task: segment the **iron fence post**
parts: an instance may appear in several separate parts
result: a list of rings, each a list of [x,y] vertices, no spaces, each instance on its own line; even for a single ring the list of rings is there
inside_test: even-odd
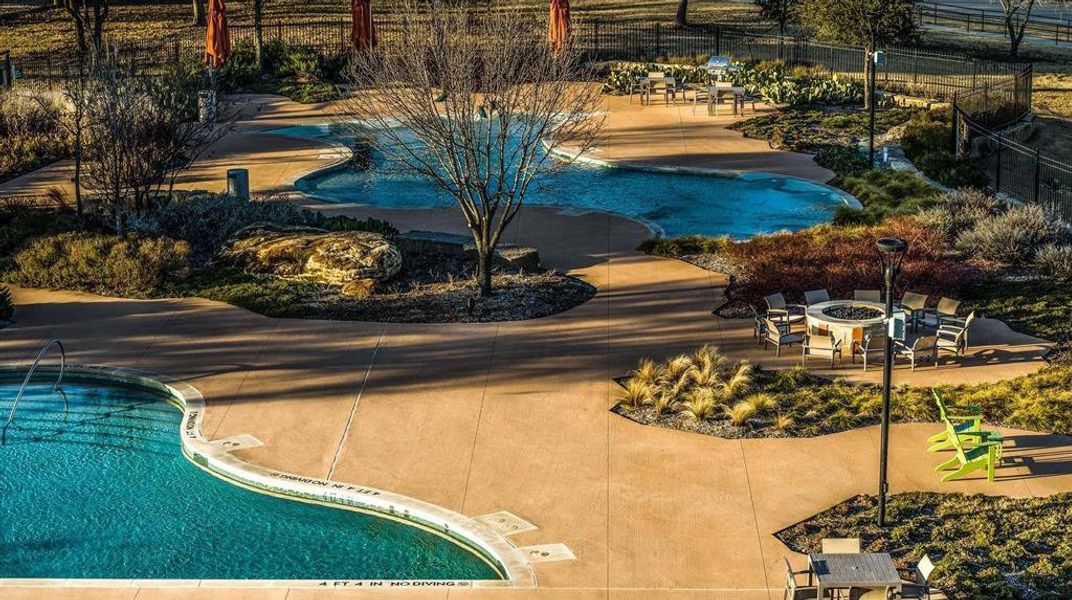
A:
[[[1002,160],[1003,138],[999,133],[997,136],[997,143],[995,175],[995,192],[999,194],[1001,190],[1002,168]]]
[[[660,23],[655,23],[655,57],[657,58],[661,53],[661,27]]]
[[[721,27],[716,25],[715,32],[715,52],[716,56],[722,56],[721,47]]]
[[[1034,191],[1033,195],[1035,204],[1038,204],[1040,200],[1040,187],[1041,165],[1041,153],[1040,148],[1036,147],[1035,150],[1035,162],[1034,185]]]
[[[595,59],[597,60],[601,59],[600,36],[600,20],[596,19],[593,24],[593,44]]]

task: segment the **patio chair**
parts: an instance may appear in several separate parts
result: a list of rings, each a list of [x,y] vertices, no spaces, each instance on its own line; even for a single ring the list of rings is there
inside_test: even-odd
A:
[[[702,84],[694,84],[690,85],[690,89],[694,92],[693,99],[692,114],[696,114],[696,108],[700,101],[705,101],[705,106],[709,103],[710,95],[709,86],[701,83]]]
[[[987,473],[987,481],[994,481],[994,472],[998,461],[1001,443],[994,441],[982,441],[972,448],[965,448],[960,434],[955,431],[955,425],[947,418],[945,423],[949,440],[955,452],[955,456],[949,460],[942,463],[935,468],[935,472],[954,471],[944,475],[942,481],[949,481],[961,478],[968,474],[977,470],[985,469]]]
[[[730,97],[732,109],[736,113],[737,102],[736,97],[732,90],[733,87],[732,82],[720,82],[720,81],[709,87],[709,93],[713,95],[709,100],[709,107],[713,107],[713,112],[714,116],[718,116],[718,107],[726,97]]]
[[[906,292],[903,297],[900,303],[900,308],[907,313],[906,318],[910,327],[915,329],[926,307],[927,296],[923,294],[919,294],[911,292]]]
[[[863,368],[865,373],[867,370],[870,356],[876,354],[880,356],[884,355],[885,345],[885,336],[875,336],[869,333],[864,335],[863,340],[854,340],[851,351],[852,363],[855,364],[857,355],[862,358]]]
[[[783,558],[787,572],[784,597],[783,600],[813,600],[818,598],[818,591],[816,586],[812,585],[812,575],[810,570],[794,571],[788,560]],[[799,584],[798,577],[803,575],[808,575],[807,585]]]
[[[854,300],[861,302],[882,302],[881,290],[854,290]]]
[[[909,583],[903,583],[900,597],[904,599],[925,600],[929,600],[930,596],[929,578],[935,567],[929,556],[925,554],[920,560],[916,566],[909,571]]]
[[[961,324],[947,324],[939,325],[936,334],[937,338],[938,350],[943,351],[953,352],[956,357],[961,356],[967,350],[967,339],[969,327],[975,316],[974,310]]]
[[[808,356],[830,356],[830,367],[835,369],[835,356],[839,362],[843,362],[842,348],[841,344],[842,340],[836,338],[832,335],[813,335],[805,332],[802,344],[802,365],[806,365],[806,360]]]
[[[752,314],[753,324],[753,338],[757,339],[757,343],[764,337],[766,330],[765,320],[767,317],[767,313],[762,313],[753,305],[749,304],[749,308]]]
[[[925,308],[920,317],[920,321],[924,326],[936,328],[941,326],[945,320],[955,321],[951,324],[957,324],[956,313],[961,301],[942,297],[935,308]]]
[[[666,76],[664,72],[649,72],[647,76],[649,80],[641,84],[641,103],[651,105],[651,96],[653,92],[659,93],[660,91],[664,96],[664,104],[669,105],[670,101],[671,87],[665,79]]]
[[[861,550],[860,538],[824,538],[821,541],[822,554],[859,554]]]
[[[983,431],[981,427],[982,419],[979,408],[975,406],[958,407],[950,410],[945,403],[941,390],[934,388],[932,392],[937,405],[941,423],[951,422],[956,433],[961,436],[961,443],[974,446],[976,442],[994,441],[999,443],[1003,442],[1003,437],[995,432]],[[950,441],[947,428],[942,431],[927,438],[929,443],[928,452],[935,452],[952,448],[954,444]],[[999,458],[1001,448],[999,444]]]
[[[802,343],[805,335],[801,333],[791,333],[789,323],[775,321],[769,318],[765,318],[764,349],[765,351],[771,343],[776,346],[776,356],[780,356],[781,347]]]
[[[742,117],[745,113],[745,106],[750,104],[753,115],[757,115],[756,104],[760,99],[759,95],[746,93],[736,98],[739,107],[739,113]]]
[[[817,289],[817,290],[804,291],[805,297],[805,305],[809,306],[815,304],[822,302],[827,302],[830,300],[828,291],[825,289]]]
[[[785,322],[792,324],[800,322],[804,320],[804,313],[805,307],[798,304],[787,304],[783,294],[781,292],[765,296],[765,301],[768,307],[767,316],[772,319]]]
[[[850,589],[849,600],[888,600],[895,597],[892,589],[885,587],[855,587]]]
[[[916,367],[917,359],[933,358],[935,367],[938,368],[938,358],[937,335],[920,336],[909,346],[899,341],[894,341],[894,357],[901,356],[907,357],[910,360],[912,372]]]

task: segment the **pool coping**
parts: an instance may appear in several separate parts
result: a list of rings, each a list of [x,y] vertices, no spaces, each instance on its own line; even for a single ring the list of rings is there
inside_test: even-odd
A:
[[[241,580],[70,579],[60,578],[0,578],[0,587],[70,587],[242,587],[273,588],[292,587],[338,589],[353,588],[536,588],[535,571],[519,549],[488,525],[454,511],[402,495],[366,486],[300,475],[263,467],[234,456],[230,450],[209,441],[202,431],[206,403],[203,395],[191,384],[169,376],[128,368],[100,365],[68,364],[64,374],[86,379],[95,379],[147,388],[166,394],[182,412],[179,435],[184,456],[195,466],[230,483],[260,493],[374,515],[423,529],[464,547],[488,562],[499,563],[492,567],[505,577],[501,580],[401,579],[377,580]],[[26,372],[30,364],[2,364],[0,374]],[[56,373],[59,367],[40,365],[35,372]]]

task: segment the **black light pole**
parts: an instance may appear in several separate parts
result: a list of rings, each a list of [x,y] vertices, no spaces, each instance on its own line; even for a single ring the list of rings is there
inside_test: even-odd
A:
[[[868,103],[869,107],[869,145],[868,168],[874,168],[875,148],[876,92],[875,93],[877,67],[884,63],[884,54],[880,51],[875,51],[867,58],[870,62],[869,93]]]
[[[893,365],[893,333],[888,329],[885,335],[881,427],[878,518],[878,525],[885,528],[886,516],[886,497],[888,490],[887,472],[892,371]],[[876,243],[883,264],[885,283],[885,315],[888,326],[893,317],[894,293],[894,286],[901,262],[907,249],[907,242],[899,238],[881,238]]]

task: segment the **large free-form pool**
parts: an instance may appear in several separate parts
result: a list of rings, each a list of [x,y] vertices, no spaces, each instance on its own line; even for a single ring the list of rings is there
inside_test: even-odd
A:
[[[31,385],[21,400],[0,455],[0,578],[361,580],[366,579],[501,579],[496,570],[474,553],[449,540],[419,528],[376,516],[270,496],[240,488],[206,473],[188,462],[181,452],[179,433],[181,414],[162,394],[142,387],[73,380],[63,383],[61,396],[49,384]],[[0,380],[0,414],[5,420],[17,392],[19,381]]]
[[[665,236],[693,235],[728,236],[737,239],[784,230],[797,230],[830,220],[837,208],[846,205],[847,196],[826,186],[801,179],[763,173],[746,173],[738,175],[687,174],[619,167],[592,166],[579,162],[542,178],[524,199],[527,204],[558,206],[615,213],[643,222]],[[323,200],[395,208],[453,207],[453,199],[431,184],[390,165],[383,155],[375,152],[360,168],[350,166],[325,170],[302,178],[297,183],[298,189]],[[270,130],[271,134],[345,142],[345,134],[335,125],[304,125]]]

